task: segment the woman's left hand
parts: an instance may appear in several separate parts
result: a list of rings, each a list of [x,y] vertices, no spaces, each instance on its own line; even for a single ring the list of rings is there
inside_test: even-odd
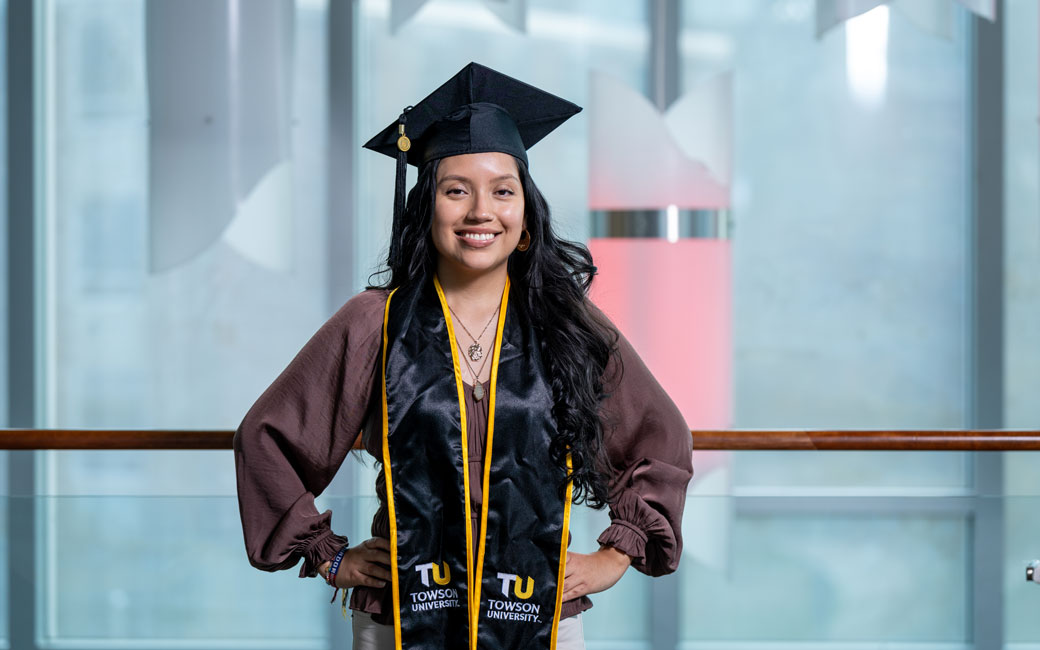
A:
[[[562,601],[567,601],[584,595],[601,592],[613,586],[622,576],[631,563],[631,557],[609,546],[604,546],[594,553],[588,554],[568,552]]]

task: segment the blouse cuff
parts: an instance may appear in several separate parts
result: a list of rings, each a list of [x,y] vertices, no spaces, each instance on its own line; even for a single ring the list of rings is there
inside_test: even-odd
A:
[[[663,515],[648,504],[638,493],[631,489],[621,490],[616,500],[610,507],[611,525],[598,539],[601,545],[610,546],[632,557],[632,567],[653,577],[674,571],[681,548],[669,523]]]
[[[332,560],[342,547],[348,544],[348,538],[335,534],[330,530],[326,530],[306,542],[306,546],[302,550],[304,561],[300,571],[300,577],[315,577],[318,573],[318,569],[324,562]]]
[[[647,540],[646,534],[632,524],[623,520],[614,520],[610,526],[600,535],[597,541],[602,546],[609,546],[629,556],[635,564],[641,564],[645,557],[645,548]]]

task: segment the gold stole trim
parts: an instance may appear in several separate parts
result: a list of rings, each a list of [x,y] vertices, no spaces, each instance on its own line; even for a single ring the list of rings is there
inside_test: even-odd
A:
[[[557,589],[550,640],[550,650],[555,650],[557,645],[558,629],[562,604],[567,556],[567,550],[569,539],[569,528],[573,485],[572,481],[568,481],[565,498],[562,535],[561,536]],[[572,468],[571,456],[568,452],[566,459],[568,474]]]
[[[435,274],[434,284],[446,323],[453,364],[453,372],[456,383],[460,414],[462,457],[462,468],[464,487],[465,526],[466,536],[467,589],[468,603],[468,614],[472,620],[475,607],[472,599],[473,587],[472,531],[471,522],[470,484],[468,466],[468,439],[467,418],[461,370],[453,324],[450,311],[439,279]]]
[[[391,582],[392,599],[394,610],[394,634],[396,650],[402,650],[401,636],[399,580],[398,570],[397,531],[395,505],[393,495],[392,472],[389,446],[388,425],[388,406],[386,376],[386,360],[388,344],[388,324],[390,304],[394,294],[398,290],[395,288],[388,296],[384,310],[383,328],[382,373],[382,394],[381,398],[382,414],[382,451],[390,530]]]

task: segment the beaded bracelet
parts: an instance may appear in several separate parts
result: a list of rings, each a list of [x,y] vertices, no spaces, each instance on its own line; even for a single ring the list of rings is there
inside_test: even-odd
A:
[[[344,556],[349,546],[345,544],[338,552],[331,563],[326,575],[326,580],[328,584],[334,588],[334,593],[330,602],[334,603],[339,592],[340,588],[336,586],[335,579]],[[343,589],[341,603],[342,615],[345,619],[347,615],[347,598],[349,590]]]
[[[336,587],[335,580],[339,568],[346,551],[347,551],[349,545],[344,545],[338,552],[332,561],[326,575],[326,580],[329,585],[335,588]]]

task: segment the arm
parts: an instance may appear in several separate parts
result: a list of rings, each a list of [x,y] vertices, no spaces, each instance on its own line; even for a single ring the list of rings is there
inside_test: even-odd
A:
[[[609,367],[605,377],[617,376],[608,389],[610,394],[604,405],[604,439],[608,457],[615,474],[612,480],[611,525],[598,537],[599,544],[616,549],[632,558],[632,566],[644,573],[655,576],[671,573],[677,568],[682,549],[681,524],[687,486],[692,476],[692,436],[680,412],[655,379],[623,335],[618,342],[622,367],[619,375]]]
[[[315,334],[291,363],[250,409],[235,435],[234,448],[240,509],[247,553],[252,566],[269,571],[290,568],[304,557],[301,576],[315,576],[319,565],[331,558],[348,540],[331,532],[331,512],[318,513],[313,499],[327,487],[359,434],[372,388],[380,341],[379,334],[385,293],[369,291],[353,298]]]
[[[618,581],[630,565],[647,575],[656,576],[673,572],[677,567],[682,548],[681,525],[687,485],[692,476],[692,437],[683,417],[623,335],[618,340],[620,368],[611,363],[604,374],[608,392],[603,409],[604,444],[612,470],[610,514],[612,523],[598,538],[600,549],[590,554],[568,552],[563,600],[606,590]]]

